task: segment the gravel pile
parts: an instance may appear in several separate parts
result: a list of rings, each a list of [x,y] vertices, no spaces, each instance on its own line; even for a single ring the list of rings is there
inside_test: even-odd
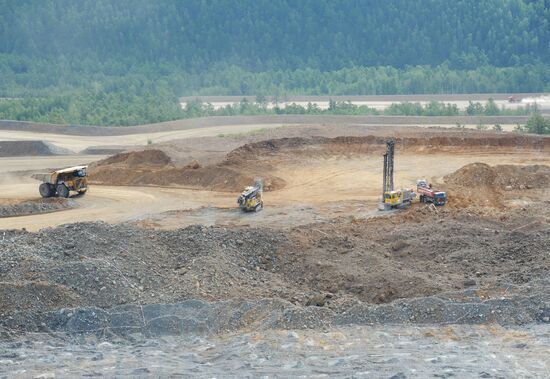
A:
[[[348,218],[282,231],[265,228],[231,228],[194,226],[172,231],[142,229],[131,224],[77,223],[30,233],[18,231],[0,231],[0,325],[8,330],[89,332],[106,329],[112,333],[123,334],[132,330],[154,334],[163,333],[212,332],[250,327],[273,327],[294,328],[375,323],[486,323],[516,324],[549,321],[550,234],[547,210],[536,213],[531,209],[509,212],[506,220],[479,217],[468,212],[434,211],[427,207],[416,207],[390,217],[361,220]]]
[[[21,216],[35,214],[52,212],[67,209],[76,206],[76,204],[73,200],[57,198],[47,198],[38,200],[28,201],[12,204],[0,205],[0,217],[8,217]]]
[[[24,233],[17,231],[0,231],[0,290],[5,294],[0,299],[0,307],[6,312],[23,308],[45,310],[59,307],[96,306],[104,308],[130,303],[171,302],[189,298],[218,299],[241,297],[268,297],[272,294],[269,284],[269,275],[259,271],[259,265],[269,259],[286,239],[282,234],[266,230],[247,229],[236,232],[220,228],[209,228],[195,226],[172,232],[143,230],[129,225],[110,225],[102,223],[77,223],[33,233]],[[23,293],[34,291],[45,294],[28,303]],[[50,297],[49,293],[68,295]]]
[[[33,156],[45,156],[69,154],[74,153],[68,149],[57,146],[51,143],[39,140],[34,141],[0,141],[0,157],[10,157]]]

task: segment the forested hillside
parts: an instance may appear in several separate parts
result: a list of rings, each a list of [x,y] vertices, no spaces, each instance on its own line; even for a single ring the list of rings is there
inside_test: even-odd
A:
[[[2,52],[43,58],[88,59],[104,60],[127,58],[135,63],[166,61],[200,72],[218,61],[256,71],[286,69],[311,68],[325,71],[354,66],[391,66],[400,68],[410,65],[437,65],[447,61],[455,68],[472,68],[489,63],[500,67],[547,60],[549,56],[550,30],[550,11],[542,1],[498,0],[472,1],[420,0],[394,1],[364,0],[215,0],[211,1],[145,0],[101,0],[97,1],[51,0],[19,1],[2,1]]]
[[[351,0],[210,0],[157,0],[0,0],[0,97],[26,99],[0,101],[0,118],[34,119],[84,123],[129,124],[183,117],[176,103],[177,96],[206,94],[259,95],[302,94],[365,94],[550,91],[550,0],[409,0],[405,1]]]

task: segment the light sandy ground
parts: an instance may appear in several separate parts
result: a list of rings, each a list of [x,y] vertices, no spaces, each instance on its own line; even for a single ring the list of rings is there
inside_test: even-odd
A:
[[[100,186],[92,186],[86,195],[75,199],[78,203],[78,208],[65,211],[45,214],[7,218],[0,218],[0,229],[26,228],[27,230],[34,231],[47,227],[78,221],[103,221],[113,223],[125,221],[138,221],[146,216],[176,209],[194,209],[206,205],[221,207],[234,202],[234,197],[227,193],[221,194],[208,191],[197,191],[173,188],[133,187],[122,187]],[[18,199],[37,198],[37,182],[31,179],[20,183],[21,192],[16,195]],[[8,186],[0,184],[0,192],[4,190]]]
[[[62,155],[60,156],[42,156],[20,157],[0,157],[0,184],[10,184],[9,181],[13,179],[10,173],[12,172],[25,171],[38,171],[56,168],[87,164],[87,163],[106,158],[102,155]],[[6,197],[7,194],[19,193],[21,190],[17,188],[9,187],[11,188],[3,188],[0,194],[0,198]]]
[[[292,126],[292,124],[252,124],[248,125],[226,125],[202,128],[138,134],[132,134],[116,136],[85,136],[62,134],[43,133],[26,131],[0,130],[0,141],[33,141],[40,140],[54,145],[67,150],[73,154],[77,154],[90,147],[112,147],[123,146],[128,148],[133,147],[145,146],[151,143],[161,143],[179,139],[216,136],[221,135],[233,135],[244,134],[260,130],[273,129],[285,126]],[[426,128],[433,127],[442,127],[453,128],[456,124],[411,124],[401,126],[418,126]],[[501,124],[504,131],[513,131],[517,124]],[[466,128],[471,129],[475,129],[479,126],[475,124],[462,124]],[[486,129],[492,129],[494,125],[487,124]],[[369,125],[375,127],[385,126],[383,125]],[[0,166],[0,173],[4,170]],[[85,159],[94,159],[86,156]],[[13,160],[10,164],[15,164]]]
[[[285,166],[283,170],[276,171],[274,174],[285,179],[287,186],[281,190],[273,192],[277,200],[298,202],[305,198],[308,203],[322,204],[328,201],[361,200],[368,200],[375,201],[381,192],[382,182],[382,158],[376,155],[362,157],[317,159],[297,164]],[[395,168],[395,182],[397,187],[411,188],[416,185],[416,180],[428,176],[428,180],[435,181],[467,164],[475,162],[481,162],[493,165],[501,164],[504,160],[510,164],[546,164],[550,162],[549,155],[527,153],[511,154],[474,152],[470,154],[442,153],[434,154],[414,154],[408,153],[400,154],[396,157]]]
[[[264,200],[268,205],[261,216],[242,217],[241,213],[228,211],[219,213],[201,209],[189,212],[164,215],[155,218],[154,226],[173,228],[196,223],[207,224],[247,225],[251,224],[276,227],[292,226],[330,219],[331,217],[351,214],[357,217],[368,217],[375,215],[382,185],[382,158],[379,154],[359,157],[339,157],[323,159],[314,159],[298,163],[287,164],[273,173],[288,183],[282,190],[264,193]],[[550,155],[541,153],[507,153],[475,152],[468,154],[445,153],[431,154],[399,154],[396,160],[395,184],[399,188],[415,188],[417,178],[425,178],[434,183],[441,182],[442,177],[470,163],[481,162],[492,165],[505,164],[550,164]],[[229,203],[230,208],[235,208]]]
[[[180,227],[198,223],[210,225],[215,224],[267,225],[290,226],[328,218],[333,215],[352,213],[362,217],[372,215],[380,192],[382,172],[382,157],[377,154],[365,156],[314,158],[299,162],[288,162],[281,165],[273,174],[282,178],[288,183],[282,190],[264,193],[264,198],[267,206],[262,214],[245,217],[237,210],[235,202],[237,194],[179,188],[155,187],[123,187],[94,185],[84,197],[76,198],[79,208],[53,213],[0,219],[0,229],[13,228],[24,228],[34,230],[75,221],[91,221],[98,220],[114,223],[124,221],[140,221],[153,220],[151,226],[170,228]],[[493,165],[505,163],[512,164],[550,164],[550,156],[544,153],[522,152],[510,153],[482,151],[465,154],[450,153],[422,154],[403,153],[396,156],[396,187],[412,188],[417,179],[427,177],[436,183],[443,176],[469,163],[482,162]],[[38,198],[38,182],[25,176],[3,172],[0,184],[0,201],[16,198],[22,200]],[[32,165],[37,159],[20,158],[10,165],[18,168]],[[169,211],[181,211],[165,214]]]
[[[0,130],[0,141],[41,140],[69,150],[75,153],[77,153],[89,147],[130,146],[146,146],[149,142],[156,143],[170,141],[176,139],[199,137],[215,136],[221,134],[247,133],[254,130],[281,127],[283,124],[251,124],[249,125],[226,125],[203,128],[170,131],[151,133],[121,135],[119,136],[83,136],[60,134],[54,134],[25,131]]]
[[[24,228],[31,230],[77,221],[101,220],[106,222],[141,221],[155,226],[173,228],[195,223],[212,224],[249,224],[268,225],[275,223],[281,226],[310,222],[335,215],[353,213],[362,216],[371,215],[380,193],[382,172],[382,156],[378,154],[343,156],[322,156],[300,159],[283,159],[270,174],[283,178],[288,184],[281,190],[265,193],[266,208],[261,216],[245,217],[237,211],[235,201],[238,194],[181,188],[92,186],[85,196],[77,198],[78,208],[55,213],[0,219],[0,228]],[[252,124],[205,127],[191,129],[118,136],[80,136],[19,131],[0,130],[0,140],[43,140],[74,151],[81,151],[88,147],[115,146],[143,146],[150,140],[156,143],[175,140],[174,146],[177,150],[183,138],[197,143],[196,148],[207,153],[216,147],[211,145],[227,139],[188,139],[194,137],[209,137],[221,134],[247,133],[254,130],[271,128],[270,134],[283,124]],[[396,153],[396,186],[411,188],[420,177],[436,181],[468,163],[481,162],[492,164],[550,164],[550,154],[517,150],[509,152],[490,150],[480,150],[462,154],[442,152],[435,154]],[[104,156],[74,154],[61,156],[0,158],[0,203],[38,198],[38,182],[30,178],[30,173],[55,168],[89,163],[104,158]],[[375,130],[389,132],[389,126],[368,125],[368,134]],[[294,135],[308,128],[319,129],[314,126],[301,126],[294,131]],[[281,135],[291,134],[291,127],[275,131]],[[409,130],[409,126],[402,125],[392,129],[391,134],[400,130]],[[334,134],[335,126],[324,127]]]

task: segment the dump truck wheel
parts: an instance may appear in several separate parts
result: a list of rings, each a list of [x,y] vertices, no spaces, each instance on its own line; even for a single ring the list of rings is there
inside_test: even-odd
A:
[[[40,195],[44,198],[47,198],[53,196],[53,186],[52,186],[48,183],[42,183],[39,187],[39,191]]]
[[[57,189],[57,192],[58,196],[66,198],[70,197],[69,196],[70,191],[69,190],[64,184],[59,184],[56,189]]]

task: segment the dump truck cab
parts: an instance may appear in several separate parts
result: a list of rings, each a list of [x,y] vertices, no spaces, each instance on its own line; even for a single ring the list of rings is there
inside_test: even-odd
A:
[[[34,177],[42,181],[39,187],[40,195],[45,198],[50,197],[57,196],[66,198],[70,196],[70,192],[73,191],[83,195],[88,190],[87,171],[87,166],[75,166],[43,174],[37,174]]]
[[[445,192],[436,192],[434,198],[434,204],[440,206],[445,205],[447,202],[447,197]]]

